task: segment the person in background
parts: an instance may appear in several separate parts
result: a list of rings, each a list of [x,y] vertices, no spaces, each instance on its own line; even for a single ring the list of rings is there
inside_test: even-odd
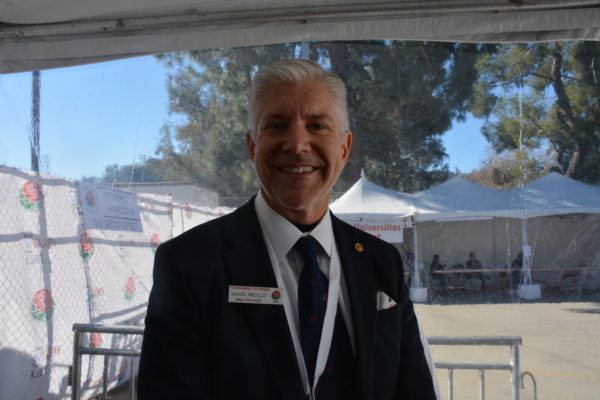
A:
[[[478,260],[475,252],[470,252],[469,254],[469,258],[465,263],[467,268],[470,269],[481,269],[482,266],[480,261]]]
[[[522,272],[523,262],[523,253],[519,252],[515,260],[513,260],[511,265],[511,269],[513,269],[511,273],[512,284],[516,286],[520,283],[521,276]]]
[[[430,265],[430,269],[432,272],[440,270],[444,270],[444,269],[446,266],[446,264],[441,264],[440,256],[437,254],[435,254]]]
[[[484,285],[481,273],[468,273],[465,278],[466,280],[465,285],[469,291],[478,291],[482,289]],[[482,264],[477,258],[476,253],[472,251],[469,254],[469,259],[465,262],[466,266],[466,269],[479,270],[482,268]]]
[[[446,264],[442,264],[439,254],[435,254],[430,265],[430,270],[432,286],[434,290],[446,289],[447,285],[447,278],[445,274],[435,274],[436,271],[442,271],[446,268]]]

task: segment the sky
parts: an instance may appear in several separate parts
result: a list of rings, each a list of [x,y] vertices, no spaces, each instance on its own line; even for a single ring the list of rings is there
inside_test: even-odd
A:
[[[108,164],[130,164],[141,157],[153,157],[158,143],[161,127],[169,120],[166,84],[167,70],[152,57],[141,57],[76,67],[41,71],[41,107],[40,144],[42,157],[41,170],[52,175],[78,180],[85,176],[101,176]],[[15,74],[0,74],[0,165],[30,170],[29,130],[31,115],[31,86],[32,74],[28,72]],[[462,172],[468,172],[479,167],[487,152],[487,143],[480,132],[481,121],[470,118],[464,123],[454,123],[452,129],[442,137],[449,157],[447,161],[452,172],[457,168]]]

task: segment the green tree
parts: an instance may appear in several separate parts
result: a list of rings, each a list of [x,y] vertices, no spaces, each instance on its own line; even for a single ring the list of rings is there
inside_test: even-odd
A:
[[[107,165],[103,174],[100,178],[91,176],[85,177],[81,177],[83,181],[93,182],[108,185],[115,183],[124,183],[133,182],[137,183],[148,182],[153,182],[180,181],[175,172],[171,170],[165,161],[157,158],[141,158],[140,163],[123,165],[115,164]]]
[[[443,134],[451,128],[452,120],[464,120],[476,75],[475,62],[478,54],[494,48],[485,45],[431,42],[372,41],[368,42],[328,42],[316,44],[320,57],[328,61],[332,68],[348,85],[348,100],[354,139],[353,150],[349,164],[344,173],[341,185],[347,185],[357,180],[362,168],[370,179],[385,187],[408,192],[421,190],[447,179],[450,174],[445,160],[447,156],[441,140]]]
[[[386,187],[406,191],[420,190],[447,179],[448,172],[441,135],[450,128],[453,120],[464,118],[476,75],[475,62],[478,53],[487,49],[483,45],[449,43],[371,41],[367,42],[311,42],[311,58],[340,75],[347,85],[349,111],[354,138],[350,161],[335,190],[344,191],[359,178],[361,169],[365,169],[370,179]],[[193,181],[206,182],[223,197],[236,196],[246,198],[256,192],[256,182],[247,158],[244,139],[247,93],[252,76],[260,66],[297,55],[298,46],[291,44],[274,46],[185,52],[160,56],[160,60],[172,69],[168,84],[170,112],[174,119],[162,128],[162,138],[158,151],[170,165],[178,168]]]
[[[164,125],[157,153],[163,157],[166,163],[188,179],[216,191],[224,198],[239,197],[238,204],[257,192],[258,187],[246,151],[245,143],[247,94],[252,76],[261,65],[293,57],[295,46],[285,44],[265,47],[194,51],[175,53],[159,56],[160,60],[173,70],[168,79],[169,111],[176,119]]]
[[[600,180],[600,70],[597,62],[600,58],[600,43],[577,41],[565,43],[558,42],[503,45],[498,47],[498,52],[481,54],[477,64],[479,79],[469,108],[475,116],[488,119],[481,130],[496,151],[514,150],[520,147],[536,148],[549,143],[554,152],[558,170],[567,176],[589,183],[596,183]]]
[[[510,189],[518,186],[522,184],[526,184],[539,178],[550,172],[554,163],[548,150],[542,149],[535,150],[525,149],[508,151],[497,154],[493,150],[483,162],[481,167],[469,173],[462,174],[463,177],[471,181],[491,188],[500,189]]]

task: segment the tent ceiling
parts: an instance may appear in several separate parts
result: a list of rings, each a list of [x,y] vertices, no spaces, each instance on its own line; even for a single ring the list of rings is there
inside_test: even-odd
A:
[[[178,50],[258,45],[309,40],[338,40],[383,39],[468,41],[538,41],[564,39],[583,39],[600,40],[600,1],[454,0],[421,2],[403,1],[374,2],[339,0],[232,0],[228,1],[200,0],[56,0],[50,2],[42,0],[0,0],[0,72],[5,73],[72,65]]]

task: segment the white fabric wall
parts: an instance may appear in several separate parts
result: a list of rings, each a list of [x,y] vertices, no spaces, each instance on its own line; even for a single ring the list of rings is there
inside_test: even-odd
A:
[[[0,303],[0,386],[0,400],[31,399],[70,399],[67,384],[68,367],[72,364],[73,338],[72,327],[74,323],[142,325],[152,281],[152,269],[155,247],[178,233],[227,211],[223,209],[213,212],[207,210],[182,226],[175,223],[178,218],[171,219],[168,212],[170,196],[139,194],[139,200],[143,232],[85,230],[79,203],[77,182],[45,175],[37,176],[31,172],[0,167]],[[82,372],[83,398],[87,398],[98,392],[102,386],[102,357],[84,357]],[[128,378],[127,359],[112,358],[109,368],[109,387]],[[86,343],[98,346],[125,345],[124,338],[112,334],[85,338]],[[32,182],[36,183],[42,196],[36,197]],[[91,237],[91,246],[86,244],[82,238]]]

